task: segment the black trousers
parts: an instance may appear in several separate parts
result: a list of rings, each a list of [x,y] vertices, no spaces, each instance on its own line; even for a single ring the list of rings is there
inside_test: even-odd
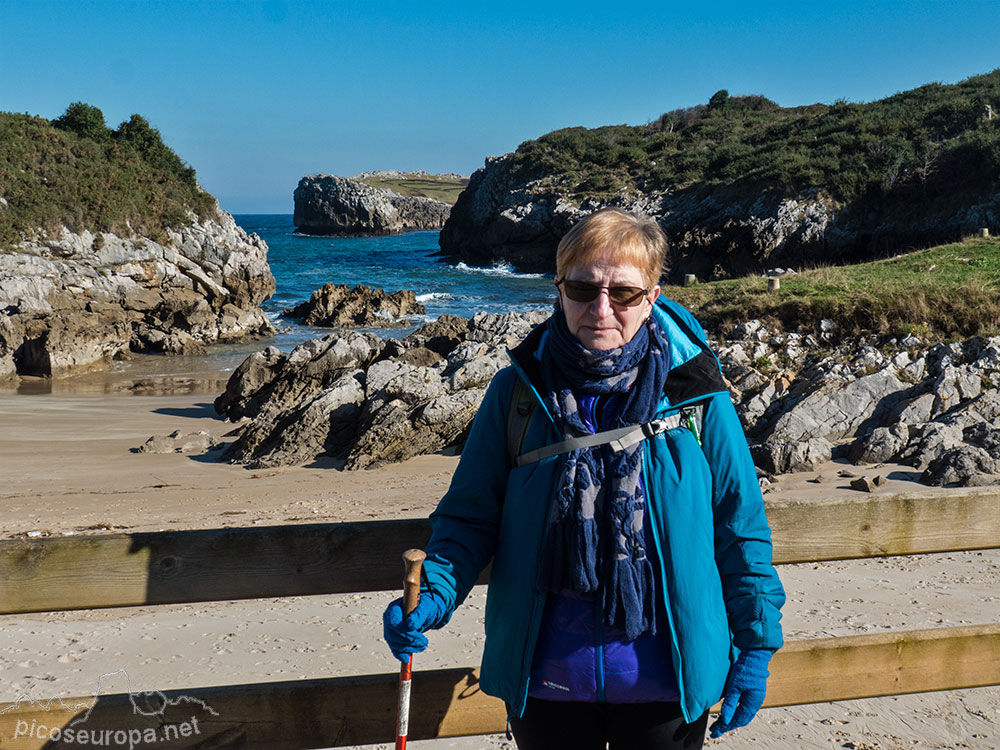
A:
[[[511,728],[519,750],[648,750],[698,750],[703,747],[708,717],[708,712],[691,724],[685,724],[679,703],[656,702],[633,704],[590,703],[549,701],[528,697],[523,717],[510,719]]]

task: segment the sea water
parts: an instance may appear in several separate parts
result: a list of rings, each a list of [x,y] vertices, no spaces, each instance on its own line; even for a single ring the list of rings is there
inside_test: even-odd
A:
[[[276,294],[262,306],[278,328],[291,330],[284,335],[297,339],[303,333],[294,321],[283,315],[283,310],[308,299],[312,293],[327,283],[354,285],[363,284],[392,292],[403,289],[411,290],[426,309],[426,315],[412,320],[415,325],[405,329],[383,329],[383,335],[400,335],[445,313],[467,317],[481,311],[496,313],[520,312],[551,307],[555,296],[552,275],[517,273],[506,263],[491,267],[473,267],[463,263],[451,264],[438,257],[438,231],[423,231],[385,237],[320,237],[295,234],[291,215],[235,215],[236,222],[247,231],[257,233],[268,245],[268,261],[276,281]],[[307,329],[314,336],[324,329]]]

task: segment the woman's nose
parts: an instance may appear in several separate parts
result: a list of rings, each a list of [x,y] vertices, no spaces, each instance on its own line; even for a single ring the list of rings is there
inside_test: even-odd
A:
[[[603,318],[612,314],[613,310],[610,300],[610,296],[609,291],[606,287],[602,287],[597,296],[591,304],[592,313],[596,316]]]

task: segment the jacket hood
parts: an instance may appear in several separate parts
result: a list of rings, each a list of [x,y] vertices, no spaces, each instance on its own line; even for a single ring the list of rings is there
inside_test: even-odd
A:
[[[670,367],[664,387],[664,396],[670,406],[697,399],[728,390],[723,379],[717,358],[708,346],[700,325],[691,313],[675,302],[661,295],[654,306],[652,314],[657,323],[663,328],[670,346]],[[539,393],[543,391],[539,355],[547,336],[547,321],[536,326],[520,344],[509,352],[510,358],[524,380]]]

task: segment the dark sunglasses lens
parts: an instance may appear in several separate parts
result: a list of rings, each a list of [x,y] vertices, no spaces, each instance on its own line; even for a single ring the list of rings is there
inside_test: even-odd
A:
[[[587,303],[594,301],[603,287],[585,282],[564,280],[561,283],[568,298],[574,302]],[[631,307],[640,304],[647,290],[641,288],[626,286],[608,287],[610,300],[613,304]]]
[[[600,293],[601,287],[584,282],[566,280],[562,282],[565,293],[569,299],[576,302],[587,303],[592,302]]]
[[[632,287],[609,287],[609,296],[612,303],[619,305],[631,307],[640,304],[645,294],[645,290],[640,288]]]

